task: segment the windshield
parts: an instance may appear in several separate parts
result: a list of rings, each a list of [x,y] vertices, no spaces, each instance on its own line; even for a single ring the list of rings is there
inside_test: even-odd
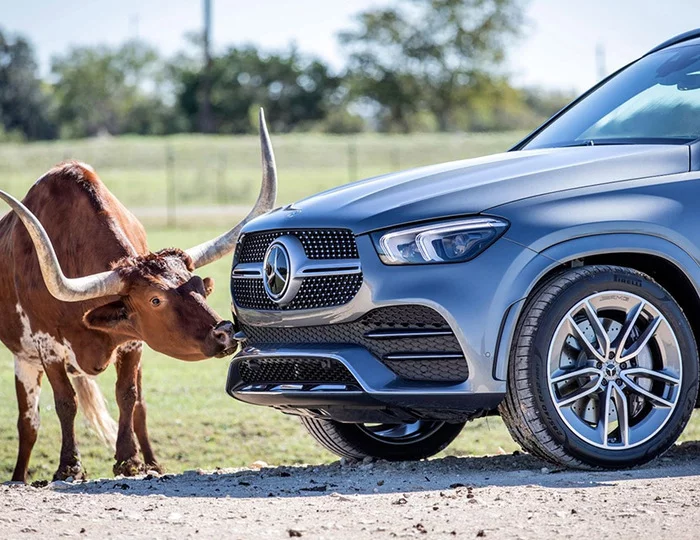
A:
[[[687,143],[700,138],[700,46],[692,45],[658,52],[643,58],[627,68],[571,108],[526,144],[526,149],[605,144],[634,144]]]

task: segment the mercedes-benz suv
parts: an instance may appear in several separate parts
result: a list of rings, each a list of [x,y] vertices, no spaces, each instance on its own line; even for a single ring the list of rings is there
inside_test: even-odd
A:
[[[673,38],[601,82],[506,153],[390,174],[337,188],[274,211],[249,223],[243,230],[233,264],[231,284],[234,314],[243,346],[231,364],[226,391],[239,400],[296,414],[319,443],[341,456],[416,459],[436,454],[454,439],[467,420],[499,412],[516,441],[529,452],[556,463],[576,467],[627,467],[653,458],[671,446],[683,430],[697,401],[698,357],[695,337],[700,324],[700,29]]]

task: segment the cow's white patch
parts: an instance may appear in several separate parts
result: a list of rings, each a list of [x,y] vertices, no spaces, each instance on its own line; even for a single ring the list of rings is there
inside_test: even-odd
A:
[[[86,375],[78,363],[71,344],[65,337],[61,342],[53,336],[45,332],[39,331],[32,331],[31,325],[28,317],[19,303],[17,303],[16,308],[22,327],[22,334],[20,341],[22,349],[21,358],[32,365],[40,368],[45,365],[57,362],[62,362],[73,368],[68,373],[82,375]]]
[[[69,353],[74,357],[70,343],[65,338],[61,344],[55,337],[45,332],[39,331],[32,331],[31,325],[28,317],[19,303],[17,303],[16,308],[22,327],[22,335],[20,339],[22,350],[21,358],[37,367],[47,364],[65,361]]]
[[[130,341],[123,344],[118,347],[119,352],[123,353],[136,352],[141,352],[143,347],[143,342],[134,340],[135,341]]]
[[[71,376],[81,409],[100,437],[113,447],[117,431],[116,424],[109,414],[104,399],[93,377],[88,375],[80,368],[70,342],[65,339],[61,342],[46,332],[32,331],[29,319],[19,302],[16,307],[22,327],[21,345],[22,351],[16,356],[15,371],[27,394],[31,406],[26,414],[38,430],[39,424],[38,403],[40,388],[38,384],[38,374],[43,371],[43,366],[55,362],[61,362],[75,369],[66,370]]]
[[[38,431],[40,423],[39,413],[40,379],[43,370],[39,367],[23,358],[21,354],[15,357],[15,374],[17,379],[24,388],[26,396],[26,410],[24,415],[30,422],[35,431]]]

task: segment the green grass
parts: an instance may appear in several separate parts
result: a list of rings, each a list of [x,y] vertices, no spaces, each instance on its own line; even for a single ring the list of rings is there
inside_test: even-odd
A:
[[[168,155],[172,156],[171,176],[176,195],[176,204],[182,206],[250,202],[255,198],[260,179],[260,154],[258,137],[250,136],[181,136],[143,138],[133,137],[0,145],[0,188],[22,196],[35,180],[53,165],[65,159],[75,158],[93,165],[103,180],[120,200],[129,207],[164,206],[167,197]],[[272,135],[280,177],[279,197],[280,203],[287,203],[339,184],[392,171],[441,162],[478,156],[505,150],[521,137],[522,133],[496,134],[438,134],[403,136],[368,134],[354,137],[318,135]]]
[[[144,384],[152,439],[159,459],[172,473],[199,467],[204,468],[244,466],[261,459],[271,464],[321,463],[337,459],[317,446],[295,419],[273,410],[241,404],[226,396],[224,388],[228,360],[216,359],[189,364],[146,350],[144,354]],[[112,191],[129,207],[164,205],[166,147],[170,147],[175,158],[179,204],[190,205],[251,201],[260,178],[258,140],[252,137],[177,137],[166,138],[129,138],[0,146],[0,187],[22,196],[36,177],[62,158],[74,157],[93,164]],[[322,189],[348,181],[351,176],[362,177],[402,168],[491,153],[505,149],[523,134],[447,135],[333,137],[288,135],[274,138],[280,175],[280,202],[289,202]],[[10,478],[16,455],[16,406],[12,356],[0,346],[0,480]],[[33,478],[50,478],[57,465],[61,438],[49,384],[45,381],[40,405],[42,425],[29,470]],[[472,421],[444,455],[489,454],[517,449],[499,418]],[[114,451],[104,447],[79,415],[76,430],[85,466],[93,477],[110,476]],[[212,228],[191,223],[179,229],[148,227],[151,250],[169,246],[188,247],[221,232],[223,226]],[[216,279],[217,287],[209,301],[222,316],[229,315],[228,260],[222,260],[206,268],[206,274]],[[113,368],[98,378],[115,417]],[[700,419],[694,417],[682,438],[694,440],[700,436]],[[348,170],[348,148],[356,148],[358,168]]]

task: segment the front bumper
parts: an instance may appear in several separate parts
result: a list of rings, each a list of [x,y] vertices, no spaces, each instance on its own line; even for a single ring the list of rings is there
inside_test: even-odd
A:
[[[509,347],[509,341],[501,339],[504,332],[509,335],[517,318],[512,310],[527,294],[534,278],[552,262],[503,237],[477,258],[467,263],[411,266],[387,266],[381,262],[368,235],[356,237],[363,275],[362,286],[353,299],[344,305],[320,309],[273,311],[242,309],[234,304],[234,315],[244,327],[284,328],[291,332],[295,328],[344,324],[358,320],[373,310],[390,306],[425,306],[437,312],[447,323],[458,343],[468,368],[468,379],[459,382],[415,381],[399,376],[365,347],[352,343],[244,342],[242,351],[231,362],[226,391],[235,398],[248,403],[271,406],[293,414],[307,414],[350,422],[368,422],[425,418],[447,420],[469,419],[494,410],[505,395],[505,382],[496,366],[499,347]],[[252,359],[269,359],[273,358],[324,358],[343,365],[352,375],[356,383],[344,386],[317,384],[252,384],[241,376],[240,367]]]
[[[229,395],[241,401],[252,404],[270,406],[291,414],[305,414],[347,422],[376,422],[407,421],[422,418],[459,421],[474,418],[493,411],[504,397],[502,392],[475,392],[466,391],[467,382],[457,384],[408,381],[400,378],[363,347],[344,346],[335,348],[324,346],[306,346],[298,348],[245,348],[235,357],[230,366],[226,388]],[[357,384],[291,383],[250,384],[241,376],[241,367],[244,362],[261,358],[268,359],[285,358],[312,359],[316,358],[331,359],[341,363],[352,375]]]

